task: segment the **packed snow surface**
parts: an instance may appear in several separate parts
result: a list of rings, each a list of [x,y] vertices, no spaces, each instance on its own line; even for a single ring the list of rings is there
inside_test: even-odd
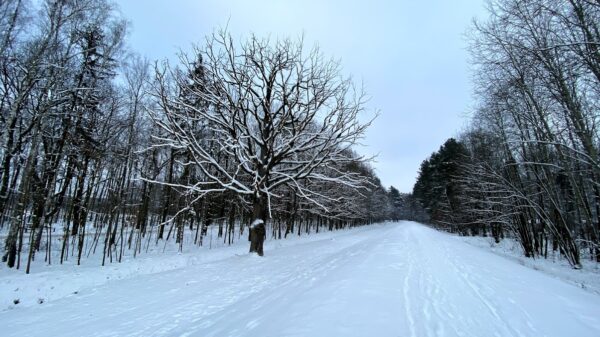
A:
[[[293,244],[266,243],[265,257],[234,254],[243,247],[199,252],[208,255],[206,259],[175,269],[140,275],[83,288],[75,294],[47,301],[41,304],[4,309],[0,314],[1,336],[478,336],[600,336],[600,296],[504,257],[466,243],[455,237],[415,223],[401,222],[318,236],[308,240],[292,240]],[[52,271],[44,277],[52,279]]]

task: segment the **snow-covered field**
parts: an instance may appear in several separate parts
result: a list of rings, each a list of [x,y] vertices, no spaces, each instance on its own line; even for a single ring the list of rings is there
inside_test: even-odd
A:
[[[4,302],[18,294],[23,300],[17,305],[2,303],[0,322],[3,336],[600,336],[600,295],[548,274],[522,265],[517,259],[500,256],[486,247],[477,247],[458,238],[415,223],[403,222],[366,227],[287,240],[266,242],[264,258],[246,254],[247,244],[243,241],[233,246],[178,254],[151,255],[102,268],[97,266],[55,266],[27,275],[0,269],[0,294]],[[37,304],[35,287],[45,288],[44,303]]]

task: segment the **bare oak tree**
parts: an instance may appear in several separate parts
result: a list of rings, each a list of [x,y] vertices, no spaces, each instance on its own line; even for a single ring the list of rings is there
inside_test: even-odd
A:
[[[250,229],[250,251],[262,255],[262,235],[260,226],[272,217],[272,199],[280,197],[278,191],[286,187],[296,191],[296,195],[327,211],[325,203],[319,201],[326,196],[313,187],[316,181],[337,183],[356,189],[364,187],[365,178],[358,173],[338,168],[345,163],[367,161],[355,155],[348,149],[359,141],[372,119],[362,123],[359,116],[364,109],[365,95],[362,90],[357,90],[352,81],[341,76],[339,63],[325,59],[316,47],[305,56],[302,41],[283,40],[274,42],[253,37],[238,45],[228,33],[220,32],[208,37],[204,48],[195,48],[196,57],[203,62],[190,62],[186,55],[180,56],[189,78],[166,66],[157,68],[153,94],[160,103],[158,111],[150,111],[150,115],[161,130],[160,136],[155,136],[153,147],[163,147],[185,151],[181,164],[197,171],[196,179],[186,184],[172,184],[193,196],[191,203],[199,200],[209,193],[232,191],[244,197],[252,206],[252,219]],[[310,180],[312,184],[301,184],[302,180]],[[184,94],[176,88],[186,88]]]

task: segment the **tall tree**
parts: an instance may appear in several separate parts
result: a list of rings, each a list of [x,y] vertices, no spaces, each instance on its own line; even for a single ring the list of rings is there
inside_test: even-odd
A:
[[[339,65],[332,61],[326,61],[316,48],[306,56],[301,42],[287,40],[272,42],[252,36],[247,42],[236,45],[228,34],[221,32],[208,37],[205,48],[195,53],[203,56],[205,84],[199,87],[188,86],[190,91],[208,103],[208,107],[191,104],[181,97],[172,95],[171,77],[181,88],[181,77],[175,76],[168,69],[157,69],[154,96],[160,101],[161,111],[152,112],[154,120],[166,135],[156,139],[155,145],[185,150],[189,155],[189,164],[201,171],[203,179],[190,184],[178,185],[197,195],[196,200],[209,193],[232,191],[252,200],[252,224],[265,223],[272,215],[272,199],[277,196],[277,189],[287,186],[295,190],[297,195],[326,210],[328,209],[314,197],[320,193],[310,188],[311,184],[301,184],[302,180],[334,182],[357,188],[361,187],[363,179],[360,175],[336,169],[336,165],[366,160],[352,155],[347,150],[361,138],[370,122],[361,123],[358,116],[364,110],[365,94],[356,91],[351,81],[341,77]],[[205,123],[210,132],[210,141],[215,147],[207,148],[194,130],[197,123]],[[252,239],[250,251],[256,252],[260,239]],[[229,168],[219,158],[220,153],[229,157]],[[251,239],[262,235],[253,235],[253,225],[250,231]]]

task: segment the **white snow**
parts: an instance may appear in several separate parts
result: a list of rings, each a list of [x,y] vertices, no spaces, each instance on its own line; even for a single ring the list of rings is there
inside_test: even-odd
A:
[[[415,223],[402,222],[316,235],[298,239],[266,242],[264,258],[250,254],[236,255],[247,248],[247,243],[241,242],[236,246],[196,252],[198,259],[191,259],[174,269],[137,275],[132,273],[120,280],[82,284],[78,293],[49,299],[42,304],[13,306],[0,312],[2,336],[361,336],[600,336],[600,296],[491,252],[487,249],[470,245],[452,236]],[[68,283],[87,278],[102,267],[87,266],[78,274],[61,275],[65,270],[59,267],[20,278],[16,273],[3,273],[4,277],[27,284],[27,277],[50,283],[55,276]],[[172,256],[148,258],[145,263],[166,263]],[[119,265],[126,269],[142,260],[133,260]],[[0,295],[4,297],[5,284],[1,283]]]
[[[264,224],[264,221],[261,219],[256,219],[251,223],[250,228],[254,229],[256,227],[262,224]]]
[[[518,242],[512,238],[506,238],[497,243],[490,237],[474,237],[456,236],[456,238],[469,244],[489,250],[496,254],[515,261],[517,263],[571,283],[586,290],[600,295],[600,264],[591,259],[591,254],[582,254],[581,261],[582,269],[572,269],[567,260],[558,253],[560,252],[554,252],[550,249],[548,253],[548,258],[539,257],[535,258],[528,258],[524,256],[522,248]]]

